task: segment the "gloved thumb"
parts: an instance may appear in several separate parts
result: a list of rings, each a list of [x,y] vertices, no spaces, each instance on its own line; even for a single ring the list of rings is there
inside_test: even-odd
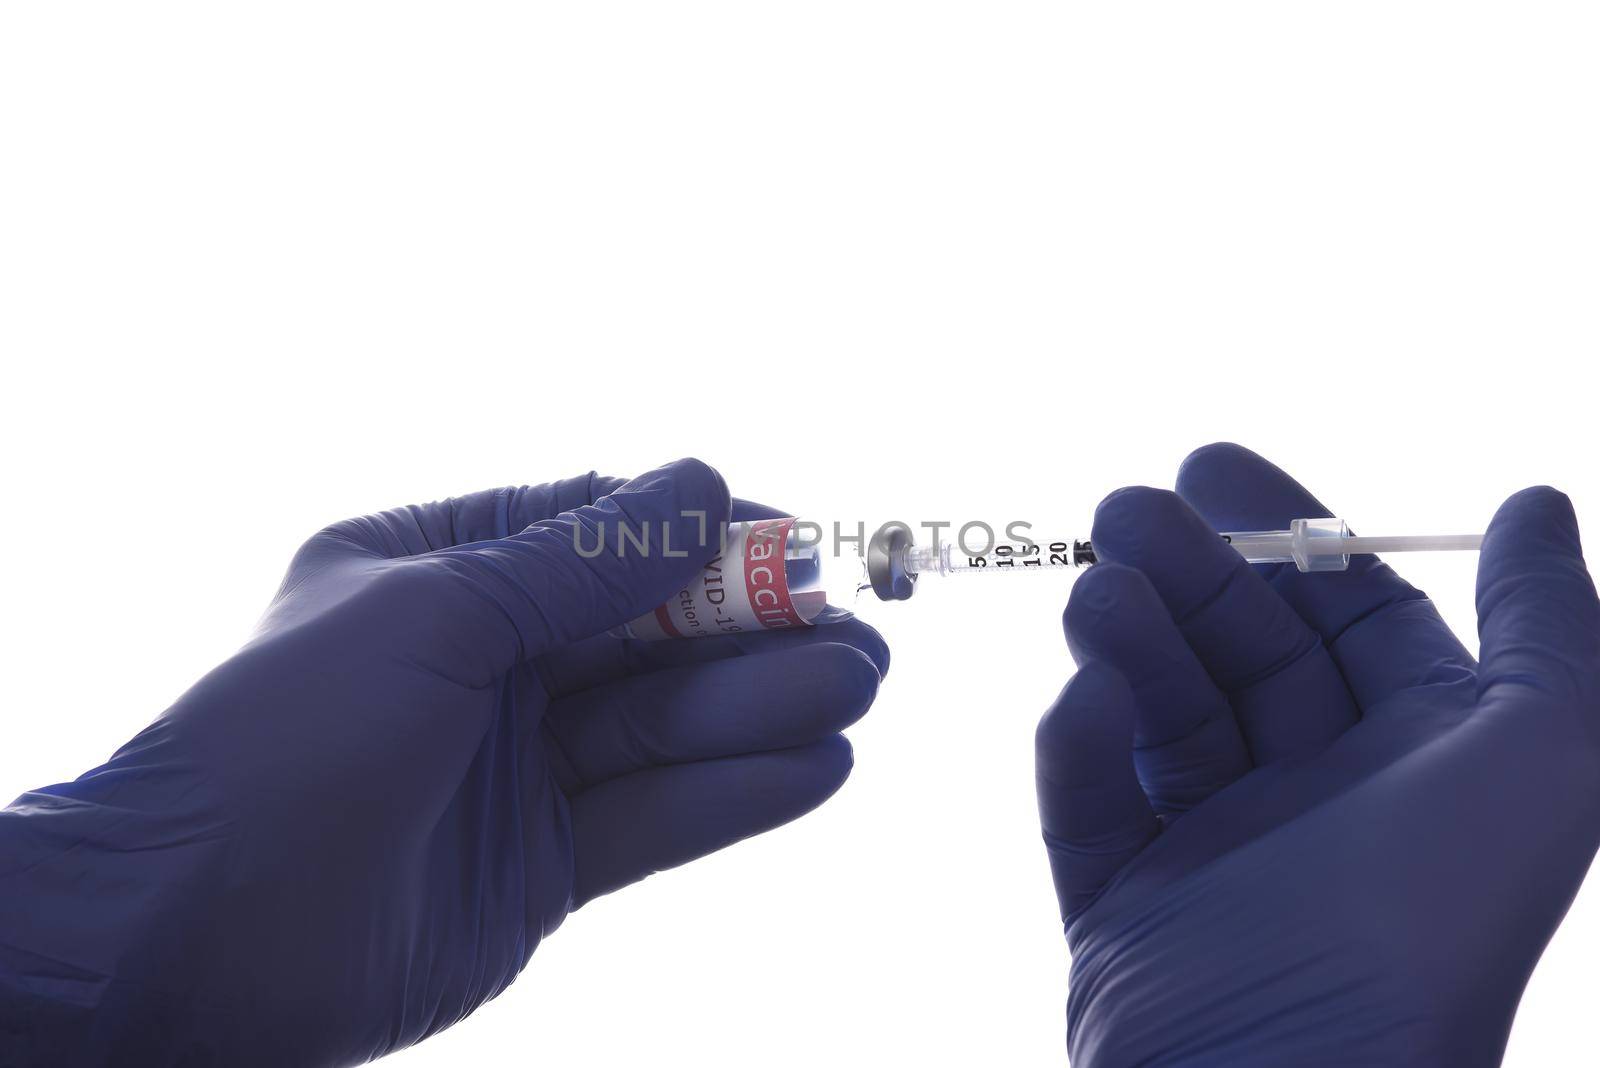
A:
[[[720,474],[700,460],[682,459],[647,472],[589,504],[534,523],[509,537],[438,550],[421,558],[431,568],[450,577],[458,612],[472,617],[465,630],[476,647],[458,649],[474,667],[502,671],[533,656],[597,634],[636,617],[667,601],[719,552],[730,511],[730,494]]]
[[[1569,703],[1578,698],[1600,699],[1600,604],[1583,558],[1576,518],[1566,495],[1548,487],[1533,487],[1511,496],[1497,512],[1486,534],[1480,559],[1476,595],[1481,646],[1479,696]]]

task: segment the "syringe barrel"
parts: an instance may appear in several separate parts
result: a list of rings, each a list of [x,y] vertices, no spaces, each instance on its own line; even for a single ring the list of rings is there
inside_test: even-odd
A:
[[[1089,542],[1073,538],[1036,540],[1030,539],[997,539],[982,547],[968,546],[952,541],[941,542],[937,547],[925,546],[913,547],[909,559],[915,571],[937,571],[940,575],[1020,573],[1036,570],[1073,569],[1095,562]]]
[[[1002,540],[990,533],[982,545],[971,545],[959,538],[935,540],[932,544],[914,545],[908,529],[881,529],[870,542],[867,557],[867,572],[873,590],[882,600],[906,600],[913,594],[916,580],[923,575],[945,576],[967,574],[1015,574],[1082,567],[1096,562],[1092,547],[1087,541],[1072,539],[1038,541],[1007,529],[1013,536]]]
[[[1348,567],[1349,553],[1340,551],[1349,534],[1346,524],[1338,518],[1294,519],[1288,530],[1232,532],[1222,534],[1223,538],[1250,563],[1294,563],[1301,572],[1343,571]]]
[[[1223,539],[1248,561],[1254,563],[1293,563],[1288,531],[1229,532],[1222,535]]]

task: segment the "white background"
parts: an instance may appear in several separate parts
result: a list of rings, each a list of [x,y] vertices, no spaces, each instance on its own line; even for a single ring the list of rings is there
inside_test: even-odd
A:
[[[736,491],[811,515],[1060,520],[1081,531],[1101,494],[1124,482],[1167,483],[1188,449],[1219,437],[1245,442],[1287,467],[1362,530],[1475,531],[1514,488],[1554,482],[1600,531],[1593,414],[1600,234],[1598,14],[1582,3],[1139,4],[327,4],[8,4],[0,16],[0,453],[3,457],[0,794],[71,777],[102,759],[243,639],[301,538],[330,520],[414,500],[588,471],[631,473],[686,453],[719,465]],[[874,613],[896,656],[876,709],[854,730],[856,773],[831,804],[798,824],[593,904],[569,920],[512,990],[469,1020],[393,1064],[1059,1064],[1066,962],[1032,806],[1031,730],[1071,668],[1058,633],[1064,581],[933,592]],[[1600,892],[1590,886],[1552,945],[1523,1003],[1508,1065],[1585,1062],[1600,937]],[[1464,635],[1473,633],[1471,557],[1405,561]]]

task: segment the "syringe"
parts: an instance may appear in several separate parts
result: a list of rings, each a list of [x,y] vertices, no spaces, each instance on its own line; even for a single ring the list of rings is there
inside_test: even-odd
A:
[[[908,527],[894,525],[881,528],[870,541],[865,555],[866,581],[862,585],[882,600],[907,600],[914,592],[917,579],[924,575],[1002,574],[1082,568],[1098,562],[1091,541],[1079,539],[1040,541],[997,541],[975,554],[950,541],[926,546],[915,545]],[[1251,563],[1293,563],[1302,572],[1342,571],[1348,567],[1351,554],[1478,550],[1483,535],[1354,536],[1343,520],[1336,518],[1295,519],[1284,530],[1225,532],[1218,535]]]
[[[761,630],[811,626],[849,617],[848,609],[868,592],[883,601],[910,599],[921,576],[1042,572],[1086,567],[1098,562],[1094,547],[1087,539],[990,541],[980,553],[971,551],[960,538],[919,547],[906,524],[886,524],[872,535],[841,539],[836,524],[834,553],[824,551],[822,525],[781,517],[729,524],[721,550],[666,603],[610,632],[616,637],[649,640],[706,637]],[[1284,530],[1221,533],[1221,537],[1251,563],[1293,563],[1302,571],[1339,571],[1347,568],[1351,554],[1479,549],[1481,535],[1354,537],[1340,518],[1296,519]],[[860,547],[864,539],[865,551],[840,551],[842,540]]]

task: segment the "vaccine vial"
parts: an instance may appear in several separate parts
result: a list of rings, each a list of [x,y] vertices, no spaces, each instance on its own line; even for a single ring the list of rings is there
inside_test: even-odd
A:
[[[647,640],[707,637],[814,626],[850,617],[847,609],[864,585],[863,566],[859,553],[832,554],[819,525],[785,517],[727,525],[718,554],[666,603],[610,632],[613,636]]]

